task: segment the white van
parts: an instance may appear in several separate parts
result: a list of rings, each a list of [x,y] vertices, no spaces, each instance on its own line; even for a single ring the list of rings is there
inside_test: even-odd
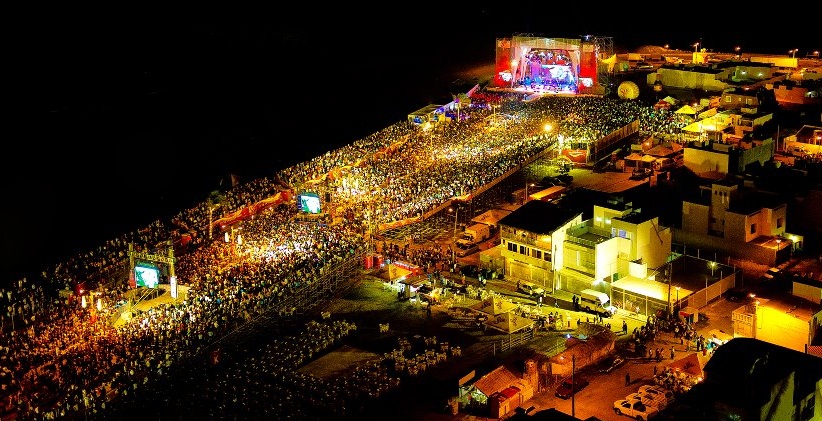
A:
[[[605,293],[590,289],[585,289],[580,292],[580,299],[579,303],[580,309],[585,311],[603,315],[603,317],[610,317],[616,312],[616,308],[611,305],[609,296]]]

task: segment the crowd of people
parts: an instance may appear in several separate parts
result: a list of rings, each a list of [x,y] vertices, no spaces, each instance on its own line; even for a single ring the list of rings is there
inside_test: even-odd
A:
[[[673,131],[681,127],[676,115],[638,102],[593,96],[549,97],[527,103],[505,93],[483,93],[485,100],[499,104],[509,120],[504,124],[488,125],[489,107],[467,107],[465,119],[426,130],[403,121],[360,140],[279,172],[275,177],[258,179],[230,188],[216,201],[211,198],[170,218],[123,235],[44,270],[37,278],[16,281],[16,288],[0,291],[0,324],[0,417],[11,413],[18,419],[49,419],[106,412],[106,402],[133,399],[152,380],[197,355],[232,330],[290,305],[290,299],[316,283],[322,273],[350,257],[374,247],[369,237],[373,227],[422,215],[456,196],[467,194],[523,164],[528,158],[553,145],[559,135],[575,141],[592,141],[637,119],[644,134]],[[153,254],[170,246],[180,247],[183,236],[188,239],[175,264],[177,282],[188,287],[187,299],[133,313],[128,323],[113,324],[133,308],[125,304],[130,247]],[[312,190],[331,202],[334,223],[307,223],[297,219],[297,209],[289,203],[271,207],[231,229],[229,241],[223,241],[223,226],[212,227],[213,213],[226,214],[251,205],[287,189],[298,191]],[[272,377],[295,389],[294,397],[322,389],[316,400],[326,399],[327,382],[295,375],[290,357],[278,354],[256,369],[229,374],[211,396],[228,391],[237,375],[257,376],[258,382],[268,388]],[[442,267],[449,254],[432,252],[411,256],[415,262]],[[269,352],[302,353],[299,347],[283,346]],[[254,392],[262,402],[281,389]],[[331,401],[343,406],[344,393],[335,393]],[[544,130],[546,122],[555,127],[550,133]],[[284,408],[268,407],[275,412]]]

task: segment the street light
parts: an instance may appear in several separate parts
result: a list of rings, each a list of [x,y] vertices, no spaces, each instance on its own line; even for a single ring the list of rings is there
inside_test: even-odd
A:
[[[695,48],[694,52],[695,52],[699,51],[697,49],[699,45],[698,41],[697,43],[694,43],[693,46]]]
[[[456,241],[457,236],[457,232],[458,216],[459,208],[455,206],[454,208],[449,208],[449,212],[454,212],[454,229],[453,236]]]
[[[680,286],[676,286],[675,288],[676,290],[676,298],[677,308],[681,307],[680,306],[679,301],[679,296]]]
[[[795,55],[798,50],[799,49],[794,49],[787,51],[792,54],[792,58],[795,58]]]
[[[754,320],[756,325],[755,327],[757,328],[761,328],[761,324],[759,323],[758,310],[759,300],[756,300],[756,294],[753,293],[749,294],[749,295],[752,301],[754,302],[755,310]]]
[[[711,273],[711,278],[715,277],[714,276],[714,273],[717,263],[712,261],[711,263],[710,261]],[[708,279],[706,276],[705,285],[705,291],[706,305],[708,302]]]
[[[524,197],[523,204],[527,202],[528,200],[528,194],[529,186],[532,187],[535,185],[533,183],[527,184],[529,183],[526,183],[525,188],[525,193]]]

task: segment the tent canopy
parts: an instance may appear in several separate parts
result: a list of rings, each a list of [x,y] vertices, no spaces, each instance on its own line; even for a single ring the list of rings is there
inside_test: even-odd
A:
[[[501,332],[511,334],[530,327],[534,325],[534,321],[532,319],[520,316],[510,312],[508,312],[488,319],[485,323],[488,327],[501,331]]]
[[[686,104],[682,107],[678,109],[675,113],[678,114],[694,115],[697,113],[696,112],[691,106]]]
[[[690,376],[697,377],[703,377],[703,367],[697,353],[692,353],[684,357],[669,364],[668,367],[676,371],[682,372]]]
[[[380,278],[386,279],[390,282],[397,280],[404,281],[412,272],[406,269],[396,265],[391,262],[385,269],[379,273]]]
[[[477,303],[470,307],[472,310],[482,314],[494,317],[511,311],[515,309],[516,305],[511,302],[495,296],[493,296]]]

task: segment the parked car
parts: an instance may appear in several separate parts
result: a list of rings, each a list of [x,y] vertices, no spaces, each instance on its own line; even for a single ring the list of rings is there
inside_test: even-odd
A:
[[[555,392],[555,396],[564,399],[568,399],[575,394],[589,385],[589,381],[579,376],[574,376],[573,381],[571,377],[565,378],[557,388]]]
[[[725,296],[726,300],[734,302],[743,301],[747,300],[750,296],[750,292],[747,288],[743,287],[733,287],[726,291]]]
[[[568,174],[560,174],[555,177],[557,179],[567,187],[568,186],[573,182],[573,176],[572,176]]]
[[[631,176],[630,177],[631,180],[642,180],[651,176],[653,171],[649,168],[635,168],[632,172]]]
[[[518,290],[532,297],[536,298],[540,296],[544,296],[545,292],[544,289],[535,284],[531,282],[525,281],[519,281],[518,284]]]
[[[600,373],[609,373],[613,371],[617,368],[623,365],[626,361],[625,359],[619,356],[609,356],[600,361],[598,365]]]
[[[662,387],[654,385],[644,385],[639,388],[639,393],[651,395],[656,397],[656,399],[661,399],[665,405],[671,404],[675,398],[673,392]]]
[[[652,417],[656,416],[658,412],[657,408],[653,406],[647,405],[638,400],[630,400],[627,399],[623,400],[614,401],[613,411],[618,415],[626,415],[638,421],[645,421]]]
[[[781,271],[779,268],[775,267],[770,267],[760,279],[763,281],[772,281],[781,277]]]
[[[465,257],[472,254],[479,252],[480,250],[479,244],[475,244],[463,242],[455,242],[455,248],[457,257]]]
[[[626,396],[624,400],[633,401],[639,401],[648,406],[656,408],[657,410],[661,410],[665,408],[667,404],[664,397],[650,393],[636,392]]]

